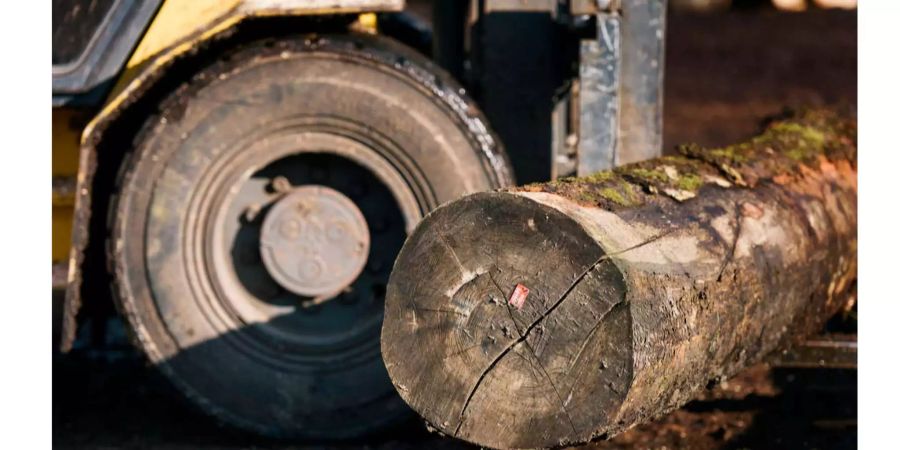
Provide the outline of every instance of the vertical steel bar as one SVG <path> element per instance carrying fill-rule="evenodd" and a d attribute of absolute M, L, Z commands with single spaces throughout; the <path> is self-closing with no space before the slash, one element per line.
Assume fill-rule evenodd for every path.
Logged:
<path fill-rule="evenodd" d="M 597 12 L 597 39 L 582 41 L 581 46 L 579 75 L 581 88 L 579 101 L 580 119 L 577 174 L 581 176 L 612 168 L 619 165 L 658 157 L 662 152 L 662 113 L 666 0 L 630 0 L 610 3 L 610 10 Z"/>
<path fill-rule="evenodd" d="M 614 165 L 619 165 L 653 158 L 661 155 L 662 147 L 662 122 L 665 22 L 666 0 L 627 0 L 621 2 L 621 13 L 623 20 L 621 31 L 621 50 L 622 54 L 620 92 L 620 116 L 618 142 Z"/>
<path fill-rule="evenodd" d="M 620 16 L 616 13 L 597 13 L 597 39 L 581 41 L 579 74 L 580 82 L 579 104 L 580 116 L 579 148 L 577 175 L 582 176 L 611 168 L 615 165 L 619 130 L 620 94 Z"/>

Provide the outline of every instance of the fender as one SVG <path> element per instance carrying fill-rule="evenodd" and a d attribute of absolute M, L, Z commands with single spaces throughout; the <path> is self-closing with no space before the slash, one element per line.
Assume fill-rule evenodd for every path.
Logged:
<path fill-rule="evenodd" d="M 111 130 L 139 106 L 140 102 L 150 97 L 153 89 L 175 65 L 214 43 L 231 35 L 238 25 L 250 20 L 267 17 L 282 17 L 344 15 L 377 12 L 394 12 L 403 10 L 405 0 L 167 0 L 162 5 L 113 87 L 105 104 L 82 131 L 75 194 L 75 201 L 60 347 L 63 353 L 71 349 L 77 330 L 77 317 L 84 298 L 85 263 L 88 249 L 102 247 L 102 242 L 90 242 L 93 200 L 92 193 L 96 191 L 99 149 L 102 143 L 110 139 Z M 363 28 L 374 28 L 374 16 L 365 14 L 360 21 Z M 91 266 L 90 270 L 96 271 L 104 269 Z"/>

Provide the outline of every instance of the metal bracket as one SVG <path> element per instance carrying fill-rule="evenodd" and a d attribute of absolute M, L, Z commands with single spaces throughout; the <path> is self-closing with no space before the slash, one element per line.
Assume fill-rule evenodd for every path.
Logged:
<path fill-rule="evenodd" d="M 621 30 L 621 21 L 617 12 L 596 14 L 598 39 L 581 41 L 580 50 L 579 81 L 579 132 L 576 174 L 582 176 L 615 167 L 619 131 L 621 92 L 620 77 L 622 57 L 620 44 Z"/>
<path fill-rule="evenodd" d="M 581 176 L 612 168 L 622 164 L 658 157 L 662 152 L 662 104 L 666 0 L 631 0 L 623 2 L 599 0 L 596 4 L 596 39 L 582 41 L 580 49 L 579 84 L 579 129 L 576 174 Z"/>

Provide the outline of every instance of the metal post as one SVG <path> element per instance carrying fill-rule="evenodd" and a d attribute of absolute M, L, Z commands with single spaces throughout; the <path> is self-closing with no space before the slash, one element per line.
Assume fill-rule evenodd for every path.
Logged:
<path fill-rule="evenodd" d="M 597 14 L 597 40 L 585 40 L 581 42 L 579 73 L 580 84 L 579 99 L 580 122 L 577 171 L 577 175 L 582 176 L 614 167 L 617 153 L 621 96 L 620 75 L 621 65 L 620 42 L 620 18 L 617 12 L 601 12 Z"/>
<path fill-rule="evenodd" d="M 579 76 L 580 90 L 579 108 L 580 120 L 577 175 L 586 175 L 623 164 L 660 156 L 662 148 L 662 116 L 665 20 L 666 0 L 628 0 L 620 2 L 604 0 L 597 4 L 597 39 L 583 41 L 581 47 Z"/>

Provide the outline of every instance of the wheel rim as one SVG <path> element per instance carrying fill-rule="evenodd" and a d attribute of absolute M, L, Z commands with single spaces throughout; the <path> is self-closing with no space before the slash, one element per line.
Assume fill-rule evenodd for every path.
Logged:
<path fill-rule="evenodd" d="M 188 278 L 201 301 L 205 316 L 234 347 L 262 362 L 292 372 L 347 370 L 379 356 L 378 338 L 382 319 L 384 291 L 391 265 L 408 232 L 437 203 L 424 177 L 406 159 L 406 155 L 387 138 L 350 122 L 318 118 L 299 118 L 261 132 L 221 153 L 201 180 L 188 208 L 186 238 Z M 279 263 L 267 262 L 260 252 L 260 242 L 266 222 L 289 200 L 308 198 L 311 191 L 327 191 L 351 217 L 354 209 L 362 218 L 370 240 L 366 258 L 338 283 L 334 295 L 299 290 L 269 271 Z M 358 235 L 360 223 L 354 225 Z"/>

